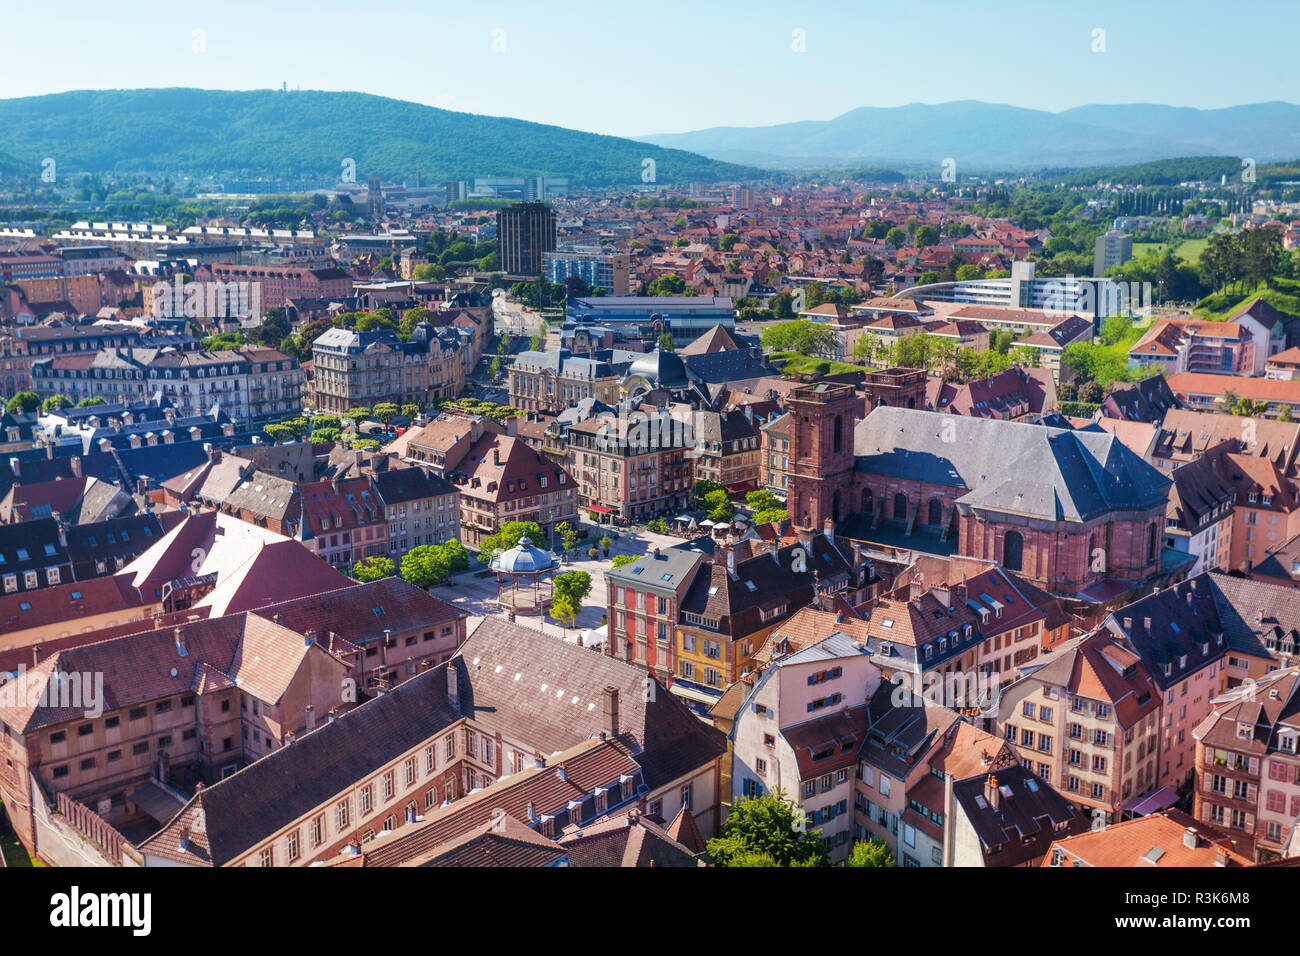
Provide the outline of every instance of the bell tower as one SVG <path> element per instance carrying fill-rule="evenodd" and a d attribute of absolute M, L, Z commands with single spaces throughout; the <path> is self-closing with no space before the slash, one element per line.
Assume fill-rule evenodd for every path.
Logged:
<path fill-rule="evenodd" d="M 854 466 L 853 429 L 858 402 L 854 387 L 842 383 L 823 382 L 796 387 L 786 401 L 791 417 L 791 458 L 789 466 L 789 494 L 787 503 L 790 519 L 797 527 L 820 531 L 828 518 L 836 525 L 852 512 L 851 504 Z"/>

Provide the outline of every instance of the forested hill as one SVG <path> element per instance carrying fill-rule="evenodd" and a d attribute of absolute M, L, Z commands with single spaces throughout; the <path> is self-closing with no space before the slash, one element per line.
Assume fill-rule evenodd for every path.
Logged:
<path fill-rule="evenodd" d="M 748 179 L 764 175 L 753 169 L 708 159 L 690 152 L 520 120 L 447 111 L 410 102 L 354 92 L 268 91 L 236 92 L 175 88 L 171 89 L 82 91 L 0 100 L 0 153 L 37 172 L 44 157 L 54 157 L 60 172 L 150 171 L 274 179 L 338 177 L 345 159 L 353 159 L 359 183 L 372 175 L 411 182 L 418 172 L 426 183 L 493 175 L 569 175 L 576 187 L 645 183 L 646 159 L 653 160 L 653 181 L 661 183 L 711 182 Z"/>

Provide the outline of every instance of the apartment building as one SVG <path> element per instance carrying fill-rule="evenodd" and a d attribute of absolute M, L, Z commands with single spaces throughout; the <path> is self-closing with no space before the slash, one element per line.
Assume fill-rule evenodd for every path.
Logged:
<path fill-rule="evenodd" d="M 1192 577 L 1210 569 L 1229 570 L 1232 565 L 1232 539 L 1237 491 L 1235 485 L 1221 477 L 1213 459 L 1202 458 L 1176 468 L 1170 475 L 1173 480 L 1165 526 L 1165 546 L 1195 558 L 1187 575 Z"/>
<path fill-rule="evenodd" d="M 732 492 L 737 493 L 757 489 L 761 483 L 761 434 L 753 419 L 752 411 L 748 405 L 742 410 L 723 412 L 695 410 L 688 413 L 694 435 L 693 458 L 694 481 L 708 480 L 722 485 Z"/>
<path fill-rule="evenodd" d="M 1160 741 L 1161 694 L 1137 655 L 1115 642 L 1107 631 L 1072 640 L 1041 659 L 1043 663 L 1026 676 L 1003 688 L 998 705 L 997 727 L 1007 741 L 1018 749 L 1026 767 L 1077 805 L 1094 820 L 1117 820 L 1122 809 L 1157 788 Z"/>
<path fill-rule="evenodd" d="M 549 545 L 555 528 L 563 522 L 577 523 L 578 506 L 575 486 L 567 471 L 542 457 L 523 440 L 508 435 L 484 434 L 469 450 L 453 483 L 459 493 L 460 541 L 474 550 L 484 538 L 495 535 L 507 521 L 534 521 L 541 529 L 544 540 L 539 545 Z"/>
<path fill-rule="evenodd" d="M 427 323 L 421 323 L 405 343 L 389 328 L 362 333 L 340 328 L 330 329 L 315 339 L 312 346 L 313 370 L 311 405 L 319 412 L 341 413 L 351 408 L 372 406 L 382 402 L 427 404 L 438 399 L 455 397 L 464 389 L 465 371 L 460 333 L 450 330 L 435 330 Z"/>
<path fill-rule="evenodd" d="M 714 699 L 752 667 L 752 658 L 765 643 L 770 631 L 796 611 L 817 601 L 834 601 L 841 598 L 855 604 L 872 581 L 870 567 L 864 565 L 857 551 L 847 558 L 828 535 L 816 535 L 788 544 L 745 541 L 731 547 L 715 549 L 712 561 L 701 565 L 681 603 L 675 637 L 676 679 L 689 683 L 696 692 Z"/>
<path fill-rule="evenodd" d="M 1222 451 L 1257 457 L 1273 463 L 1285 477 L 1293 480 L 1300 476 L 1297 466 L 1297 455 L 1300 451 L 1300 423 L 1195 411 L 1178 408 L 1162 409 L 1156 419 L 1160 424 L 1160 432 L 1150 458 L 1152 464 L 1166 472 L 1217 451 Z"/>
<path fill-rule="evenodd" d="M 342 300 L 353 295 L 353 280 L 345 270 L 337 268 L 306 268 L 286 266 L 248 265 L 219 262 L 202 263 L 195 271 L 193 280 L 201 282 L 218 281 L 224 283 L 260 283 L 262 302 L 267 309 L 283 306 L 289 299 L 305 299 Z"/>
<path fill-rule="evenodd" d="M 632 355 L 622 360 L 612 350 L 597 351 L 587 356 L 574 356 L 566 347 L 555 351 L 525 351 L 516 355 L 509 368 L 509 402 L 516 408 L 555 414 L 590 398 L 612 405 L 617 403 L 619 396 L 619 382 L 630 364 Z"/>
<path fill-rule="evenodd" d="M 761 487 L 783 498 L 788 494 L 788 477 L 790 446 L 790 431 L 791 419 L 788 413 L 772 416 L 765 424 L 759 426 L 761 455 L 760 474 Z"/>
<path fill-rule="evenodd" d="M 441 544 L 459 537 L 459 495 L 453 484 L 419 467 L 395 468 L 386 467 L 371 474 L 371 486 L 384 510 L 387 523 L 387 555 L 399 564 L 405 553 L 416 547 Z"/>
<path fill-rule="evenodd" d="M 569 459 L 577 483 L 578 506 L 597 515 L 630 519 L 678 513 L 690 506 L 695 475 L 689 454 L 694 445 L 692 433 L 662 410 L 643 405 L 638 408 L 620 407 L 617 413 L 606 413 L 570 424 L 566 430 Z"/>
<path fill-rule="evenodd" d="M 730 730 L 732 802 L 780 790 L 798 802 L 809 832 L 817 831 L 830 852 L 831 863 L 843 863 L 853 846 L 854 773 L 860 750 L 870 728 L 867 701 L 882 683 L 881 673 L 850 637 L 838 632 L 773 663 L 755 681 L 739 709 Z"/>
<path fill-rule="evenodd" d="M 32 387 L 42 398 L 62 394 L 75 403 L 96 397 L 117 404 L 142 403 L 160 391 L 183 418 L 207 413 L 216 405 L 237 422 L 249 423 L 295 414 L 302 407 L 302 377 L 297 360 L 272 349 L 246 347 L 235 350 L 177 352 L 171 349 L 109 348 L 93 354 L 84 352 L 39 359 L 32 364 Z"/>
<path fill-rule="evenodd" d="M 1216 589 L 1210 575 L 1205 575 L 1147 596 L 1109 615 L 1103 625 L 1124 647 L 1136 655 L 1160 694 L 1160 730 L 1155 784 L 1176 789 L 1184 787 L 1194 774 L 1195 742 L 1191 733 L 1211 711 L 1211 700 L 1223 692 L 1228 682 L 1228 639 L 1216 605 Z"/>
<path fill-rule="evenodd" d="M 613 296 L 627 296 L 630 291 L 630 256 L 625 253 L 607 253 L 597 250 L 561 249 L 542 253 L 543 273 L 549 283 L 562 284 L 569 278 L 581 278 L 590 288 L 599 288 Z"/>
<path fill-rule="evenodd" d="M 301 504 L 301 515 L 296 537 L 321 558 L 332 565 L 345 571 L 355 563 L 369 556 L 386 554 L 388 537 L 384 506 L 375 493 L 368 476 L 300 483 L 297 487 L 297 499 Z"/>
<path fill-rule="evenodd" d="M 1283 856 L 1292 837 L 1300 809 L 1300 696 L 1300 669 L 1289 667 L 1227 691 L 1213 701 L 1213 712 L 1195 729 L 1197 782 L 1193 811 L 1196 820 L 1225 830 L 1233 842 L 1233 850 L 1262 863 Z"/>
<path fill-rule="evenodd" d="M 711 703 L 714 699 L 691 689 L 689 682 L 679 685 L 676 680 L 675 633 L 682 601 L 704 559 L 702 552 L 677 548 L 661 549 L 656 547 L 648 554 L 629 564 L 606 571 L 609 639 L 610 654 L 649 669 L 659 681 L 693 705 Z"/>

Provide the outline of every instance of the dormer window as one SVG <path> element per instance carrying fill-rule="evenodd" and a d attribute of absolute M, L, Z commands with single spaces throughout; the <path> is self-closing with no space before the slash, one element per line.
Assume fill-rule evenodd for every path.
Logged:
<path fill-rule="evenodd" d="M 1237 729 L 1237 738 L 1248 740 L 1253 739 L 1253 725 L 1246 722 L 1238 722 Z"/>

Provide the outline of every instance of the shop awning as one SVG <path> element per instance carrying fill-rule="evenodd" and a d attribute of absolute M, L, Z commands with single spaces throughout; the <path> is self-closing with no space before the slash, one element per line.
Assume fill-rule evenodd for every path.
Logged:
<path fill-rule="evenodd" d="M 1124 805 L 1123 811 L 1142 816 L 1167 809 L 1175 805 L 1178 801 L 1177 793 L 1169 787 L 1163 787 L 1153 792 L 1136 798 Z"/>
<path fill-rule="evenodd" d="M 591 505 L 586 506 L 586 510 L 600 514 L 607 514 L 612 513 L 613 509 L 611 507 L 599 505 Z"/>

